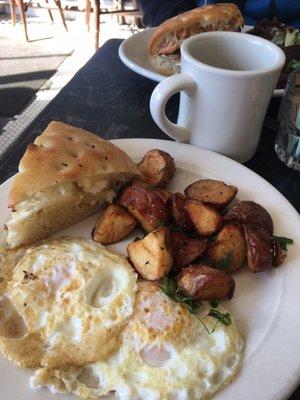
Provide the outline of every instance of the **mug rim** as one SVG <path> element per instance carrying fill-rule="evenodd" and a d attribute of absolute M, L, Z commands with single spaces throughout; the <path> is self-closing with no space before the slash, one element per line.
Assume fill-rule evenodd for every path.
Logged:
<path fill-rule="evenodd" d="M 228 31 L 216 31 L 212 32 L 206 32 L 195 35 L 188 38 L 184 40 L 181 46 L 181 55 L 194 65 L 198 66 L 200 65 L 205 70 L 225 75 L 236 76 L 251 76 L 267 74 L 274 72 L 282 68 L 286 60 L 285 54 L 281 48 L 277 45 L 263 38 L 245 33 Z M 255 42 L 261 45 L 270 47 L 273 53 L 276 53 L 278 60 L 271 67 L 261 68 L 253 70 L 231 70 L 223 68 L 215 67 L 198 60 L 190 54 L 189 46 L 194 42 L 200 40 L 204 40 L 208 37 L 223 37 L 226 36 L 239 37 L 245 40 Z"/>

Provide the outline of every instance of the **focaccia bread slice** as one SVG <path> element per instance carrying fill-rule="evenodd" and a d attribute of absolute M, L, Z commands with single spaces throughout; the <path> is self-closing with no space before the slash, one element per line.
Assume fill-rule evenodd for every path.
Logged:
<path fill-rule="evenodd" d="M 182 43 L 186 38 L 202 32 L 215 31 L 236 31 L 244 24 L 244 20 L 239 9 L 235 4 L 227 3 L 216 3 L 218 4 L 209 5 L 197 8 L 174 17 L 162 23 L 150 38 L 149 47 L 149 52 L 151 56 L 162 54 L 170 54 L 179 50 Z"/>
<path fill-rule="evenodd" d="M 29 145 L 19 165 L 19 171 L 13 179 L 9 195 L 9 206 L 12 212 L 11 219 L 6 225 L 7 234 L 6 243 L 6 248 L 15 248 L 21 245 L 33 243 L 94 213 L 113 200 L 118 188 L 136 178 L 141 178 L 141 174 L 134 162 L 121 149 L 109 142 L 87 131 L 59 122 L 52 121 L 42 134 L 36 138 L 35 142 Z"/>

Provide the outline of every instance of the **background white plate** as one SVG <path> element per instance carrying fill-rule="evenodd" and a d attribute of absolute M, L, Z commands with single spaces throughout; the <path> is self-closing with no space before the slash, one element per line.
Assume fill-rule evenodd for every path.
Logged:
<path fill-rule="evenodd" d="M 273 218 L 275 229 L 275 234 L 290 237 L 295 240 L 295 244 L 289 247 L 288 258 L 282 267 L 258 274 L 252 274 L 245 268 L 234 274 L 236 282 L 236 292 L 233 299 L 224 304 L 234 316 L 245 340 L 246 347 L 244 365 L 236 380 L 224 390 L 217 394 L 215 398 L 221 400 L 283 400 L 294 390 L 299 378 L 300 358 L 299 336 L 300 328 L 299 310 L 300 306 L 299 288 L 300 276 L 300 218 L 298 213 L 280 193 L 263 179 L 242 165 L 216 153 L 193 146 L 169 141 L 146 139 L 125 139 L 113 141 L 137 162 L 147 151 L 154 147 L 167 151 L 176 159 L 177 171 L 170 187 L 171 191 L 181 191 L 190 183 L 200 178 L 213 178 L 222 180 L 239 188 L 238 199 L 250 199 L 260 203 L 269 211 Z M 1 399 L 6 400 L 50 400 L 72 398 L 68 396 L 53 395 L 45 389 L 33 392 L 28 385 L 32 371 L 18 369 L 0 356 L 0 375 Z M 89 237 L 97 217 L 96 215 L 60 232 L 56 236 L 70 235 Z M 2 209 L 0 220 L 1 225 L 9 219 L 9 213 L 6 208 L 9 186 L 9 180 L 0 186 L 0 202 Z M 124 254 L 128 240 L 109 247 Z M 138 234 L 134 233 L 130 241 Z"/>
<path fill-rule="evenodd" d="M 123 41 L 119 48 L 119 56 L 123 63 L 129 68 L 140 75 L 144 76 L 154 81 L 160 82 L 167 77 L 157 72 L 156 72 L 151 63 L 150 56 L 148 52 L 148 45 L 150 37 L 157 28 L 152 28 L 150 29 L 146 29 L 142 31 L 135 34 Z M 275 97 L 279 97 L 283 95 L 284 89 L 275 89 L 273 96 Z M 245 26 L 244 31 L 250 30 L 253 27 L 249 26 Z"/>

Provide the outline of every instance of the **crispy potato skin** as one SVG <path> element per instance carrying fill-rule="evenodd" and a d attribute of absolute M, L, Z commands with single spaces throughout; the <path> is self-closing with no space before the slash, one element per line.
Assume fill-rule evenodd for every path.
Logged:
<path fill-rule="evenodd" d="M 171 195 L 170 200 L 170 207 L 171 215 L 175 223 L 183 229 L 187 231 L 191 231 L 193 228 L 193 224 L 186 210 L 185 209 L 186 198 L 183 194 L 179 193 L 175 193 Z"/>
<path fill-rule="evenodd" d="M 164 227 L 160 227 L 160 228 L 150 233 L 143 239 L 130 243 L 127 248 L 127 253 L 132 264 L 142 278 L 152 281 L 159 280 L 165 276 L 170 270 L 173 264 L 173 260 L 170 243 L 170 234 L 168 228 Z"/>
<path fill-rule="evenodd" d="M 170 234 L 171 240 L 172 252 L 174 260 L 174 264 L 178 267 L 182 267 L 188 265 L 192 262 L 198 258 L 205 252 L 206 248 L 206 241 L 202 239 L 192 239 L 188 237 L 188 236 L 181 232 L 171 232 Z"/>
<path fill-rule="evenodd" d="M 98 242 L 104 245 L 115 243 L 121 240 L 133 231 L 137 224 L 136 220 L 125 210 L 119 206 L 115 204 L 110 204 L 105 210 L 103 214 L 101 214 L 96 223 L 96 225 L 92 232 L 92 236 L 94 241 Z"/>
<path fill-rule="evenodd" d="M 225 225 L 219 233 L 215 241 L 209 247 L 207 254 L 211 263 L 216 266 L 221 260 L 225 260 L 229 253 L 231 253 L 233 258 L 230 267 L 227 272 L 232 272 L 240 268 L 244 263 L 246 259 L 247 249 L 246 244 L 242 230 L 240 227 L 234 224 Z"/>
<path fill-rule="evenodd" d="M 159 196 L 165 205 L 167 204 L 172 194 L 172 193 L 164 189 L 160 189 L 158 188 L 154 190 L 154 193 Z"/>
<path fill-rule="evenodd" d="M 235 282 L 231 276 L 223 272 L 204 265 L 196 265 L 194 266 L 186 267 L 181 270 L 177 277 L 177 283 L 180 290 L 183 294 L 190 297 L 194 300 L 222 300 L 226 298 L 232 299 L 235 287 Z"/>
<path fill-rule="evenodd" d="M 252 224 L 253 225 L 244 225 L 243 227 L 247 248 L 247 261 L 249 270 L 254 273 L 260 272 L 265 270 L 272 266 L 273 260 L 273 243 L 271 238 L 268 232 L 260 226 Z"/>
<path fill-rule="evenodd" d="M 142 160 L 138 165 L 138 167 L 142 173 L 144 177 L 145 182 L 151 186 L 162 188 L 166 187 L 172 178 L 176 170 L 175 165 L 174 159 L 167 153 L 161 150 L 154 149 L 147 152 L 144 156 Z"/>
<path fill-rule="evenodd" d="M 127 209 L 129 213 L 133 215 L 137 221 L 141 224 L 144 230 L 151 232 L 163 224 L 167 223 L 169 219 L 169 212 L 162 200 L 162 199 L 143 183 L 136 181 L 134 181 L 131 185 L 126 188 L 122 193 L 119 200 L 119 204 Z"/>
<path fill-rule="evenodd" d="M 255 224 L 260 226 L 264 229 L 271 234 L 273 233 L 273 222 L 271 217 L 269 213 L 259 204 L 252 201 L 242 201 L 233 205 L 227 212 L 224 217 L 224 222 L 228 223 L 231 222 L 236 222 L 242 224 Z"/>
<path fill-rule="evenodd" d="M 195 182 L 188 186 L 184 191 L 185 194 L 188 198 L 200 201 L 209 206 L 213 207 L 217 209 L 222 209 L 226 207 L 234 198 L 239 190 L 235 186 L 227 185 L 221 181 L 209 179 L 204 179 Z"/>
<path fill-rule="evenodd" d="M 283 264 L 287 256 L 287 251 L 281 249 L 279 242 L 277 240 L 273 239 L 272 244 L 273 242 L 273 265 L 274 267 L 278 267 Z"/>
<path fill-rule="evenodd" d="M 221 229 L 222 225 L 222 218 L 220 214 L 213 208 L 209 206 L 205 205 L 201 202 L 196 200 L 187 200 L 185 204 L 185 208 L 197 232 L 201 236 L 207 236 L 212 234 L 216 232 Z"/>

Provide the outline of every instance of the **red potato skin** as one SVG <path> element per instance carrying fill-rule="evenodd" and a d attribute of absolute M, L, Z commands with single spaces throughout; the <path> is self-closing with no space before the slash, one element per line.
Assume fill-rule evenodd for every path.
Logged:
<path fill-rule="evenodd" d="M 225 223 L 236 222 L 240 224 L 254 224 L 260 226 L 266 230 L 269 234 L 273 234 L 273 222 L 271 217 L 269 213 L 259 204 L 252 201 L 242 201 L 237 203 L 230 207 L 226 214 L 224 215 L 223 219 Z"/>
<path fill-rule="evenodd" d="M 191 231 L 193 228 L 193 224 L 188 214 L 185 209 L 186 198 L 183 194 L 179 193 L 176 193 L 172 194 L 169 201 L 170 207 L 171 215 L 175 223 L 183 229 L 187 231 Z"/>
<path fill-rule="evenodd" d="M 165 205 L 167 204 L 169 200 L 172 195 L 172 193 L 164 189 L 160 189 L 158 188 L 154 190 L 154 193 L 161 198 L 161 199 Z"/>
<path fill-rule="evenodd" d="M 204 265 L 196 265 L 183 268 L 179 273 L 177 277 L 177 284 L 182 294 L 190 297 L 194 300 L 206 301 L 215 300 L 231 299 L 233 296 L 235 288 L 235 283 L 232 277 L 224 272 L 212 268 Z"/>
<path fill-rule="evenodd" d="M 119 200 L 119 204 L 127 209 L 143 227 L 148 233 L 156 229 L 163 224 L 167 224 L 169 217 L 169 212 L 162 200 L 162 199 L 143 183 L 139 183 L 138 181 L 134 181 L 131 185 L 126 188 L 122 193 Z"/>
<path fill-rule="evenodd" d="M 174 264 L 178 267 L 182 267 L 188 265 L 204 254 L 206 249 L 207 245 L 205 241 L 201 239 L 192 239 L 188 237 L 188 236 L 181 232 L 170 232 L 170 239 L 174 261 Z"/>
<path fill-rule="evenodd" d="M 277 240 L 273 239 L 272 244 L 273 242 L 273 261 L 272 265 L 276 268 L 283 264 L 287 256 L 287 251 L 281 249 L 279 242 Z"/>
<path fill-rule="evenodd" d="M 245 238 L 247 247 L 247 259 L 248 267 L 251 272 L 256 273 L 261 272 L 271 267 L 273 263 L 273 243 L 271 238 L 268 232 L 260 226 L 252 224 L 253 225 L 244 225 L 243 228 Z"/>

